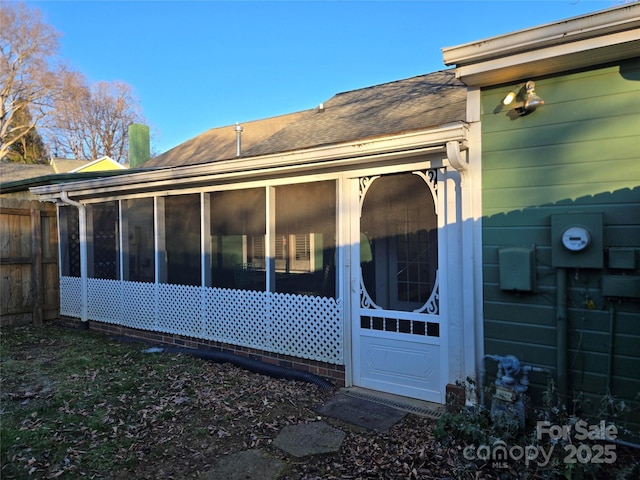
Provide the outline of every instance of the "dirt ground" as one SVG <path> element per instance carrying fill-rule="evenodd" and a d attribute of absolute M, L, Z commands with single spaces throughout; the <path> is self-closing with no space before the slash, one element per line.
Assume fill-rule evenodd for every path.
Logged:
<path fill-rule="evenodd" d="M 522 473 L 510 465 L 496 468 L 488 463 L 463 461 L 463 444 L 434 438 L 436 423 L 433 419 L 408 414 L 387 432 L 369 430 L 328 418 L 320 418 L 347 433 L 339 453 L 299 459 L 290 457 L 272 444 L 284 426 L 319 421 L 317 408 L 337 393 L 308 383 L 277 379 L 249 372 L 228 364 L 218 364 L 184 355 L 144 353 L 140 344 L 128 344 L 88 331 L 50 325 L 42 329 L 23 328 L 2 330 L 0 409 L 2 424 L 0 478 L 5 479 L 32 478 L 159 479 L 202 479 L 230 454 L 257 448 L 286 463 L 281 479 L 412 479 L 550 478 L 537 469 Z M 633 452 L 628 465 L 637 467 Z"/>
<path fill-rule="evenodd" d="M 316 408 L 337 392 L 322 389 L 310 383 L 282 380 L 249 372 L 228 364 L 218 364 L 183 355 L 141 353 L 146 346 L 125 343 L 91 332 L 52 325 L 40 330 L 28 328 L 2 330 L 1 408 L 2 420 L 2 478 L 55 478 L 174 479 L 201 478 L 227 455 L 245 450 L 259 448 L 288 463 L 282 478 L 406 478 L 423 463 L 420 452 L 428 446 L 432 420 L 409 416 L 389 434 L 380 434 L 342 423 L 346 436 L 340 455 L 292 459 L 271 444 L 284 426 L 319 420 Z"/>

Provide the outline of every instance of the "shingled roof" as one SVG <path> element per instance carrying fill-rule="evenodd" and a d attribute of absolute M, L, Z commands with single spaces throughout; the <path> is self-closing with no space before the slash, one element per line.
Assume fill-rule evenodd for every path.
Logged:
<path fill-rule="evenodd" d="M 242 157 L 248 157 L 292 151 L 345 142 L 350 142 L 432 128 L 465 119 L 466 97 L 466 87 L 455 78 L 455 72 L 451 69 L 337 94 L 317 108 L 275 117 L 243 123 L 242 144 Z M 233 125 L 212 129 L 146 162 L 143 167 L 161 167 L 200 164 L 236 158 L 236 133 Z"/>
<path fill-rule="evenodd" d="M 44 176 L 69 172 L 87 165 L 92 162 L 81 160 L 56 158 L 52 158 L 49 164 L 28 164 L 9 162 L 4 161 L 0 162 L 0 182 L 11 182 L 31 179 Z"/>
<path fill-rule="evenodd" d="M 7 182 L 18 181 L 41 176 L 50 175 L 54 173 L 54 170 L 52 166 L 48 164 L 26 164 L 2 161 L 0 161 L 0 182 Z"/>

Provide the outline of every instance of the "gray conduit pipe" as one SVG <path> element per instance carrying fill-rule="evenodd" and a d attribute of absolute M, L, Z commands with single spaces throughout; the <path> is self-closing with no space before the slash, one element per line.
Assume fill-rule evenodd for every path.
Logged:
<path fill-rule="evenodd" d="M 616 317 L 615 310 L 613 304 L 611 304 L 609 312 L 609 341 L 607 363 L 606 392 L 607 396 L 612 394 L 611 388 L 612 376 L 613 357 L 614 345 L 614 335 L 615 315 Z"/>
<path fill-rule="evenodd" d="M 622 446 L 636 449 L 640 449 L 640 444 L 627 441 L 619 439 L 615 438 L 617 439 L 607 440 L 615 444 Z"/>
<path fill-rule="evenodd" d="M 66 191 L 60 191 L 60 200 L 66 204 L 78 208 L 79 214 L 80 257 L 81 294 L 81 321 L 85 323 L 88 319 L 88 279 L 87 244 L 87 223 L 86 206 L 69 198 Z"/>
<path fill-rule="evenodd" d="M 271 364 L 250 358 L 241 356 L 228 352 L 203 349 L 197 349 L 173 347 L 160 347 L 148 349 L 144 351 L 150 353 L 161 352 L 185 354 L 219 363 L 229 363 L 253 372 L 267 375 L 276 378 L 291 380 L 296 380 L 314 384 L 323 389 L 333 389 L 334 385 L 328 380 L 322 377 L 306 371 Z"/>
<path fill-rule="evenodd" d="M 557 343 L 556 347 L 557 353 L 557 379 L 559 396 L 562 402 L 567 402 L 567 396 L 567 323 L 567 272 L 565 268 L 557 268 L 556 273 L 556 292 L 557 296 L 556 307 L 556 323 Z"/>

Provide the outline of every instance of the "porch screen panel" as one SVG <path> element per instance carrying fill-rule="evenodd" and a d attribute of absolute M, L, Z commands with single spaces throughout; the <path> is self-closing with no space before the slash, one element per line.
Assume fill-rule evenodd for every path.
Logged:
<path fill-rule="evenodd" d="M 89 277 L 94 278 L 113 280 L 118 279 L 118 203 L 113 201 L 91 205 L 91 234 L 89 240 L 89 252 L 88 265 Z"/>
<path fill-rule="evenodd" d="M 422 177 L 415 174 L 407 173 L 383 176 L 373 180 L 364 198 L 361 216 L 361 266 L 363 283 L 370 298 L 379 308 L 406 311 L 414 311 L 426 303 L 436 285 L 437 261 L 437 220 L 433 195 Z"/>
<path fill-rule="evenodd" d="M 178 285 L 188 285 L 197 286 L 201 284 L 201 260 L 200 237 L 201 233 L 200 222 L 200 194 L 195 194 L 169 196 L 165 198 L 165 242 L 167 265 L 167 283 Z"/>
<path fill-rule="evenodd" d="M 140 199 L 128 200 L 126 203 L 127 207 L 124 213 L 124 220 L 127 225 L 126 231 L 127 237 L 126 241 L 128 245 L 127 253 L 128 255 L 128 280 L 140 282 L 154 282 L 155 263 L 154 246 L 154 202 L 152 197 L 147 199 Z"/>
<path fill-rule="evenodd" d="M 265 291 L 265 245 L 266 223 L 266 192 L 264 188 L 255 188 L 231 191 L 217 192 L 210 193 L 211 227 L 211 267 L 212 287 L 242 289 L 260 291 Z"/>
<path fill-rule="evenodd" d="M 79 213 L 77 208 L 69 206 L 60 206 L 59 211 L 60 250 L 61 256 L 60 260 L 62 276 L 75 277 L 80 277 L 80 245 L 79 222 Z"/>
<path fill-rule="evenodd" d="M 309 183 L 280 186 L 275 188 L 275 219 L 276 223 L 275 240 L 276 255 L 275 260 L 275 291 L 279 293 L 288 293 L 312 296 L 335 297 L 336 214 L 336 181 L 322 181 Z"/>

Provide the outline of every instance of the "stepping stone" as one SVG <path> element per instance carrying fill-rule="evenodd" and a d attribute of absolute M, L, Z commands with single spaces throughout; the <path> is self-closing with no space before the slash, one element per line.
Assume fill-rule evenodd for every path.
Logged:
<path fill-rule="evenodd" d="M 278 478 L 282 473 L 286 465 L 283 461 L 268 457 L 261 449 L 254 449 L 230 455 L 222 459 L 218 465 L 213 469 L 200 477 L 201 480 L 269 480 Z"/>
<path fill-rule="evenodd" d="M 291 425 L 284 427 L 274 441 L 273 445 L 293 456 L 298 458 L 307 456 L 338 452 L 345 437 L 344 432 L 331 426 L 324 422 L 315 422 L 295 425 Z"/>
<path fill-rule="evenodd" d="M 315 411 L 323 415 L 341 420 L 368 429 L 386 432 L 395 424 L 404 417 L 406 413 L 397 409 L 388 406 L 365 400 L 344 395 L 338 394 L 329 400 Z"/>

